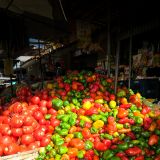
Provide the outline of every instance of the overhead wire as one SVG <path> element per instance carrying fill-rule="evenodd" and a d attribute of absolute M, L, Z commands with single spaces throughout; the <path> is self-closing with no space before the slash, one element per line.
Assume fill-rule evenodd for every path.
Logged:
<path fill-rule="evenodd" d="M 61 0 L 59 0 L 60 6 L 65 20 L 68 22 L 67 18 L 65 14 L 65 12 L 63 8 L 63 6 Z"/>

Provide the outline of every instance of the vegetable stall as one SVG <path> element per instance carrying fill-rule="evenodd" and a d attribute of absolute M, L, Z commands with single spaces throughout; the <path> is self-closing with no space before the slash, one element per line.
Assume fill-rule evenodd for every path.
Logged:
<path fill-rule="evenodd" d="M 0 155 L 4 157 L 38 149 L 38 155 L 35 160 L 74 160 L 78 159 L 95 160 L 144 160 L 159 160 L 160 158 L 160 110 L 158 105 L 150 102 L 139 93 L 135 93 L 129 88 L 117 86 L 117 93 L 114 92 L 114 83 L 113 79 L 107 77 L 99 74 L 88 71 L 70 71 L 64 76 L 60 76 L 45 85 L 43 89 L 39 90 L 37 89 L 34 93 L 27 87 L 20 87 L 16 93 L 16 97 L 13 97 L 9 103 L 5 104 L 5 108 L 0 117 Z"/>

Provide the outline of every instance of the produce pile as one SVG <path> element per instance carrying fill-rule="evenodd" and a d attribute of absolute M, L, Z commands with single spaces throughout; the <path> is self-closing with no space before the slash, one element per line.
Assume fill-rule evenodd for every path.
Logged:
<path fill-rule="evenodd" d="M 148 103 L 149 104 L 144 103 L 144 98 L 138 93 L 132 93 L 134 92 L 124 87 L 122 88 L 119 87 L 116 96 L 114 93 L 114 84 L 113 80 L 101 75 L 86 71 L 79 72 L 75 71 L 73 72 L 69 72 L 64 76 L 56 78 L 53 83 L 48 83 L 44 89 L 40 91 L 37 90 L 33 95 L 27 87 L 23 87 L 17 90 L 17 97 L 12 99 L 10 103 L 6 105 L 6 109 L 0 117 L 0 155 L 9 155 L 24 151 L 42 147 L 36 160 L 76 160 L 80 159 L 93 160 L 155 160 L 160 160 L 160 110 L 153 111 L 152 104 Z"/>

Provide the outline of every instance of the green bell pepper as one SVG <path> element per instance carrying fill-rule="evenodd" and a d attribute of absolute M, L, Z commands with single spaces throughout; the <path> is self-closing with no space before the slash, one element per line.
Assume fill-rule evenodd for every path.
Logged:
<path fill-rule="evenodd" d="M 140 116 L 136 116 L 135 115 L 134 120 L 137 124 L 142 124 L 143 122 L 143 118 L 139 117 Z"/>
<path fill-rule="evenodd" d="M 68 148 L 65 146 L 60 146 L 58 152 L 61 156 L 62 155 L 68 152 Z"/>
<path fill-rule="evenodd" d="M 111 150 L 110 149 L 106 150 L 103 154 L 103 159 L 106 160 L 111 160 L 114 155 L 114 152 Z"/>
<path fill-rule="evenodd" d="M 61 131 L 61 127 L 57 126 L 55 128 L 55 132 L 57 132 L 57 133 Z"/>
<path fill-rule="evenodd" d="M 49 152 L 49 156 L 52 157 L 53 157 L 57 154 L 55 149 L 53 149 Z"/>
<path fill-rule="evenodd" d="M 110 159 L 114 160 L 121 160 L 121 158 L 115 156 Z"/>
<path fill-rule="evenodd" d="M 85 121 L 84 120 L 80 120 L 80 124 L 79 122 L 80 127 L 84 127 L 85 123 Z"/>
<path fill-rule="evenodd" d="M 92 120 L 95 121 L 100 120 L 102 117 L 102 115 L 93 114 L 91 117 Z"/>
<path fill-rule="evenodd" d="M 93 148 L 93 144 L 90 140 L 86 140 L 88 141 L 85 141 L 85 150 L 89 150 Z"/>
<path fill-rule="evenodd" d="M 143 131 L 141 134 L 142 136 L 148 138 L 150 136 L 150 132 L 146 131 Z"/>
<path fill-rule="evenodd" d="M 45 149 L 47 152 L 52 150 L 53 149 L 51 145 L 49 143 L 45 148 Z"/>
<path fill-rule="evenodd" d="M 156 135 L 160 136 L 160 129 L 155 129 L 155 131 L 154 131 Z"/>
<path fill-rule="evenodd" d="M 78 151 L 78 155 L 76 156 L 80 159 L 84 158 L 84 152 L 85 151 L 82 150 Z"/>
<path fill-rule="evenodd" d="M 136 105 L 132 104 L 130 108 L 131 111 L 137 111 L 137 109 Z"/>
<path fill-rule="evenodd" d="M 74 137 L 81 139 L 83 139 L 83 136 L 81 132 L 74 132 Z"/>
<path fill-rule="evenodd" d="M 131 129 L 132 131 L 137 133 L 142 131 L 142 130 L 141 126 L 131 126 Z"/>
<path fill-rule="evenodd" d="M 72 103 L 76 105 L 78 104 L 78 99 L 76 98 L 72 98 Z"/>
<path fill-rule="evenodd" d="M 69 121 L 68 121 L 71 126 L 74 126 L 76 123 L 76 118 L 74 117 L 70 117 Z"/>
<path fill-rule="evenodd" d="M 113 136 L 109 134 L 104 134 L 104 138 L 111 140 L 113 139 Z"/>
<path fill-rule="evenodd" d="M 92 134 L 97 133 L 98 133 L 98 129 L 94 127 L 91 127 L 90 130 Z"/>
<path fill-rule="evenodd" d="M 70 124 L 69 124 L 65 122 L 61 122 L 60 125 L 63 129 L 69 129 L 71 127 Z"/>
<path fill-rule="evenodd" d="M 63 104 L 65 107 L 69 105 L 69 101 L 67 100 L 66 99 L 63 103 Z"/>
<path fill-rule="evenodd" d="M 61 137 L 59 140 L 58 138 L 55 142 L 56 145 L 59 146 L 63 145 L 64 143 L 64 141 Z"/>
<path fill-rule="evenodd" d="M 64 136 L 68 134 L 68 129 L 62 129 L 62 130 L 58 132 L 61 136 Z"/>
<path fill-rule="evenodd" d="M 70 117 L 70 115 L 66 114 L 63 116 L 62 115 L 61 121 L 65 122 L 69 122 L 68 121 Z"/>
<path fill-rule="evenodd" d="M 61 99 L 57 98 L 56 98 L 52 100 L 53 107 L 56 109 L 61 109 L 63 106 L 63 101 Z"/>
<path fill-rule="evenodd" d="M 61 155 L 57 154 L 56 153 L 55 160 L 61 160 Z"/>
<path fill-rule="evenodd" d="M 129 148 L 128 143 L 126 142 L 124 143 L 116 145 L 118 146 L 118 149 L 123 150 L 125 150 Z"/>

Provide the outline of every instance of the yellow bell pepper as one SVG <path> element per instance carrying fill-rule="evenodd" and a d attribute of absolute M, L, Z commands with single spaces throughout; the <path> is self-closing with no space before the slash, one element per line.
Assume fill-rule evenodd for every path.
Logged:
<path fill-rule="evenodd" d="M 104 126 L 104 122 L 102 120 L 98 120 L 93 123 L 93 127 L 97 128 L 98 129 L 103 127 Z"/>
<path fill-rule="evenodd" d="M 85 121 L 86 122 L 92 123 L 92 120 L 89 118 L 85 116 L 81 115 L 80 115 L 79 119 L 80 117 L 80 119 Z"/>
<path fill-rule="evenodd" d="M 83 103 L 83 107 L 82 105 L 83 109 L 88 110 L 92 107 L 92 103 L 89 101 L 85 101 L 87 102 Z"/>

